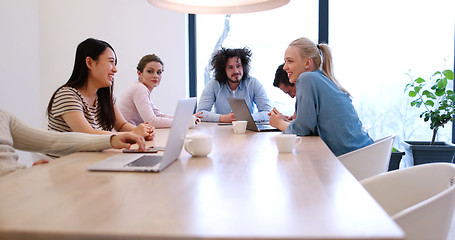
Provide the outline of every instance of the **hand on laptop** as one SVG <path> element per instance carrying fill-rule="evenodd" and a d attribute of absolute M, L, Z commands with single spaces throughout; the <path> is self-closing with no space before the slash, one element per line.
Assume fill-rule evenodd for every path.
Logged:
<path fill-rule="evenodd" d="M 112 135 L 110 141 L 112 147 L 115 148 L 119 149 L 124 148 L 129 149 L 131 146 L 131 144 L 137 143 L 138 147 L 138 151 L 144 151 L 145 149 L 145 141 L 143 137 L 138 136 L 135 134 L 128 132 L 118 132 L 120 133 L 116 133 L 116 135 Z"/>

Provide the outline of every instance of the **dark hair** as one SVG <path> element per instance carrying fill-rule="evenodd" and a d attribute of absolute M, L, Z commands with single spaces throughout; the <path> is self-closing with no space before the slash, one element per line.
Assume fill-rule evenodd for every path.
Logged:
<path fill-rule="evenodd" d="M 275 76 L 273 84 L 275 87 L 279 87 L 280 83 L 281 83 L 287 86 L 294 86 L 294 83 L 290 83 L 289 80 L 287 73 L 283 68 L 284 66 L 284 64 L 281 64 L 277 69 L 275 75 Z"/>
<path fill-rule="evenodd" d="M 86 64 L 86 58 L 89 57 L 96 61 L 103 52 L 109 47 L 114 52 L 115 58 L 115 64 L 117 64 L 117 58 L 114 50 L 111 45 L 104 41 L 92 38 L 88 38 L 79 44 L 76 50 L 75 60 L 73 70 L 69 80 L 55 91 L 50 100 L 47 110 L 48 115 L 50 115 L 56 93 L 63 87 L 72 87 L 77 89 L 86 85 L 88 80 L 88 68 Z M 98 99 L 101 109 L 101 123 L 104 130 L 112 130 L 115 124 L 115 116 L 113 94 L 113 83 L 112 86 L 98 89 L 97 93 Z"/>
<path fill-rule="evenodd" d="M 223 84 L 228 82 L 228 78 L 226 74 L 226 66 L 228 59 L 235 57 L 240 58 L 243 68 L 243 74 L 242 81 L 248 77 L 250 68 L 250 59 L 252 54 L 250 49 L 245 47 L 246 48 L 228 49 L 221 47 L 221 49 L 219 50 L 212 56 L 211 63 L 212 68 L 215 72 L 215 78 L 219 83 Z"/>
<path fill-rule="evenodd" d="M 142 73 L 146 65 L 150 62 L 156 62 L 160 63 L 164 68 L 164 63 L 162 61 L 157 55 L 153 54 L 149 54 L 142 57 L 137 66 L 137 70 L 141 72 Z"/>

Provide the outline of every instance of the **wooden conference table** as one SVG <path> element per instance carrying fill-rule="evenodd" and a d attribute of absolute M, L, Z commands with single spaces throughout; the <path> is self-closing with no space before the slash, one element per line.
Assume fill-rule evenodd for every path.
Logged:
<path fill-rule="evenodd" d="M 187 134 L 205 133 L 213 135 L 213 151 L 206 157 L 193 158 L 183 150 L 179 159 L 160 173 L 106 172 L 91 172 L 86 170 L 87 166 L 119 152 L 115 150 L 93 153 L 75 153 L 43 165 L 17 171 L 0 178 L 0 239 L 404 239 L 403 232 L 367 193 L 331 152 L 319 137 L 304 137 L 293 153 L 279 154 L 273 138 L 279 132 L 234 134 L 231 126 L 204 123 L 191 130 Z M 158 129 L 155 145 L 164 144 L 169 130 Z"/>

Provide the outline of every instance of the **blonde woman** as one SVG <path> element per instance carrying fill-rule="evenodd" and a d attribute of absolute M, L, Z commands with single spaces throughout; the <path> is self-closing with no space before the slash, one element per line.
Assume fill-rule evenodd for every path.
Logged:
<path fill-rule="evenodd" d="M 300 136 L 315 135 L 319 135 L 336 156 L 364 147 L 373 143 L 373 141 L 368 134 L 362 128 L 362 124 L 352 103 L 349 92 L 335 79 L 332 68 L 332 58 L 330 48 L 325 44 L 316 44 L 306 38 L 300 38 L 290 43 L 285 53 L 285 64 L 283 69 L 287 72 L 290 82 L 296 84 L 296 118 L 291 122 L 286 121 L 285 116 L 275 109 L 270 112 L 270 124 L 286 133 L 296 134 Z"/>

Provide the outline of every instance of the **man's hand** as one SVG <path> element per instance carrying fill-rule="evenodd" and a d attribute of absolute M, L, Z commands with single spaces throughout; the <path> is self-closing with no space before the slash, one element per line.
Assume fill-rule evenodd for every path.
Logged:
<path fill-rule="evenodd" d="M 231 122 L 236 120 L 235 116 L 233 112 L 228 113 L 230 114 L 225 115 L 221 115 L 219 121 L 219 122 L 224 123 L 231 123 Z"/>
<path fill-rule="evenodd" d="M 110 141 L 112 147 L 115 148 L 120 149 L 124 148 L 128 149 L 132 146 L 130 145 L 136 143 L 138 144 L 138 151 L 144 151 L 145 149 L 145 142 L 144 138 L 135 134 L 128 132 L 119 132 L 121 133 L 116 133 L 116 135 L 112 135 Z"/>

